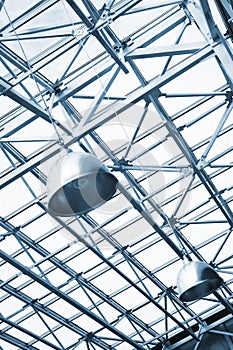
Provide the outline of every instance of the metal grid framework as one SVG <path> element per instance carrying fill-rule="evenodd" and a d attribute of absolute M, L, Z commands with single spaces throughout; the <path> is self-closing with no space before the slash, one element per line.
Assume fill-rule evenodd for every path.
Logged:
<path fill-rule="evenodd" d="M 207 325 L 205 321 L 220 312 L 225 312 L 225 320 L 232 317 L 232 281 L 233 265 L 232 244 L 233 204 L 232 139 L 233 135 L 232 112 L 233 71 L 232 66 L 232 26 L 233 16 L 232 1 L 196 0 L 185 1 L 151 0 L 43 0 L 1 1 L 0 76 L 1 105 L 0 134 L 0 199 L 1 203 L 0 232 L 0 322 L 0 348 L 5 350 L 22 349 L 103 349 L 107 350 L 134 349 L 176 349 L 181 342 L 193 339 L 196 350 L 205 332 L 209 332 L 223 320 Z M 68 146 L 72 150 L 93 153 L 107 165 L 119 180 L 118 190 L 112 199 L 97 209 L 79 217 L 63 218 L 50 216 L 47 209 L 46 178 L 50 167 Z M 206 261 L 216 269 L 225 283 L 214 294 L 194 302 L 182 303 L 177 295 L 176 278 L 184 254 L 188 254 L 194 260 Z M 228 340 L 229 349 L 233 349 L 231 332 L 218 331 Z"/>

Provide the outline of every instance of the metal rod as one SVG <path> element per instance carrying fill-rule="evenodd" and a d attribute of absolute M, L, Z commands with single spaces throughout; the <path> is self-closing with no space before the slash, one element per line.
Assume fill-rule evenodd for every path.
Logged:
<path fill-rule="evenodd" d="M 90 311 L 81 304 L 45 280 L 31 270 L 20 263 L 1 250 L 0 253 L 0 257 L 30 277 L 55 294 L 60 297 L 65 301 L 79 310 L 113 333 L 119 337 L 139 350 L 143 350 L 142 346 L 138 344 L 119 330 L 113 327 L 107 322 L 98 316 L 93 312 Z"/>

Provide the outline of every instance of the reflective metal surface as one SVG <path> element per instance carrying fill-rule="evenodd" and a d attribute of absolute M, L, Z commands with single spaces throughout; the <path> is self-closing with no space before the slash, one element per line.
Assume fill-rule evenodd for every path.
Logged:
<path fill-rule="evenodd" d="M 54 166 L 50 170 L 47 181 L 48 199 L 48 206 L 50 211 L 54 214 L 60 216 L 71 216 L 83 213 L 86 213 L 102 204 L 111 198 L 116 191 L 117 179 L 102 162 L 97 159 L 94 155 L 82 152 L 72 152 L 65 155 L 55 162 Z"/>
<path fill-rule="evenodd" d="M 22 0 L 1 0 L 0 6 L 0 238 L 0 350 L 38 349 L 71 350 L 159 350 L 166 347 L 176 349 L 179 341 L 193 340 L 192 349 L 201 347 L 200 337 L 212 327 L 221 327 L 226 317 L 232 318 L 233 286 L 233 163 L 233 113 L 233 60 L 232 25 L 232 1 L 220 0 Z M 177 295 L 176 283 L 177 273 L 182 265 L 183 251 L 177 243 L 178 237 L 193 261 L 213 262 L 224 284 L 209 297 L 188 303 L 181 301 Z M 53 173 L 49 214 L 46 183 L 49 170 L 54 164 L 61 150 L 61 145 L 75 152 L 92 153 L 113 172 L 98 171 L 77 179 L 75 174 L 68 182 L 61 183 L 61 174 Z M 97 202 L 90 202 L 82 193 L 98 177 L 104 182 L 104 195 L 94 186 Z M 214 278 L 194 285 L 199 297 L 201 287 L 204 292 L 216 286 Z M 64 186 L 67 194 L 76 193 L 83 199 L 70 205 L 64 195 Z M 114 174 L 118 180 L 117 191 L 111 199 L 104 202 L 115 188 Z M 104 204 L 92 211 L 102 200 Z M 51 217 L 52 208 L 58 214 Z M 226 333 L 227 342 L 233 336 Z M 86 215 L 73 214 L 87 211 Z"/>
<path fill-rule="evenodd" d="M 177 287 L 179 295 L 181 300 L 185 302 L 192 301 L 199 299 L 211 293 L 217 289 L 222 284 L 223 280 L 219 276 L 215 270 L 206 263 L 202 262 L 191 261 L 184 264 L 184 265 L 179 272 L 177 278 Z"/>

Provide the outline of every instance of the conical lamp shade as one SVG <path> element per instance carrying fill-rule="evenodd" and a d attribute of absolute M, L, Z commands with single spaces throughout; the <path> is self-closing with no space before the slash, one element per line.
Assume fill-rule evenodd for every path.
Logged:
<path fill-rule="evenodd" d="M 111 198 L 116 191 L 116 187 L 118 182 L 116 178 L 102 162 L 92 154 L 81 152 L 70 152 L 56 161 L 48 173 L 47 184 L 48 206 L 50 212 L 59 216 L 72 216 L 88 212 L 93 209 L 99 206 Z"/>
<path fill-rule="evenodd" d="M 185 263 L 179 272 L 177 278 L 177 286 L 178 292 L 180 296 L 180 300 L 185 302 L 192 301 L 199 299 L 211 293 L 217 289 L 223 282 L 223 280 L 211 266 L 204 262 L 188 261 L 190 262 Z"/>

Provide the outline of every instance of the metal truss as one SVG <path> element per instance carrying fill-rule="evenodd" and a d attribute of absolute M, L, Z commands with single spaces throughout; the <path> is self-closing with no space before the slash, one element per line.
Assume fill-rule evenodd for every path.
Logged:
<path fill-rule="evenodd" d="M 231 1 L 183 0 L 119 0 L 94 1 L 86 0 L 61 0 L 31 1 L 29 5 L 1 0 L 0 5 L 1 19 L 0 54 L 0 97 L 1 101 L 0 132 L 0 200 L 2 209 L 0 219 L 0 349 L 78 349 L 82 350 L 179 349 L 186 341 L 196 350 L 208 334 L 222 335 L 232 350 L 232 329 L 227 328 L 232 318 L 233 255 L 231 251 L 233 218 L 232 151 L 232 109 L 233 105 L 232 34 L 233 9 Z M 50 167 L 66 148 L 93 153 L 104 162 L 119 180 L 118 190 L 112 199 L 99 208 L 79 217 L 64 218 L 52 216 L 47 207 L 46 180 Z M 185 303 L 180 301 L 176 288 L 176 276 L 185 254 L 192 259 L 207 262 L 217 270 L 224 280 L 224 285 L 211 295 L 195 302 Z"/>

